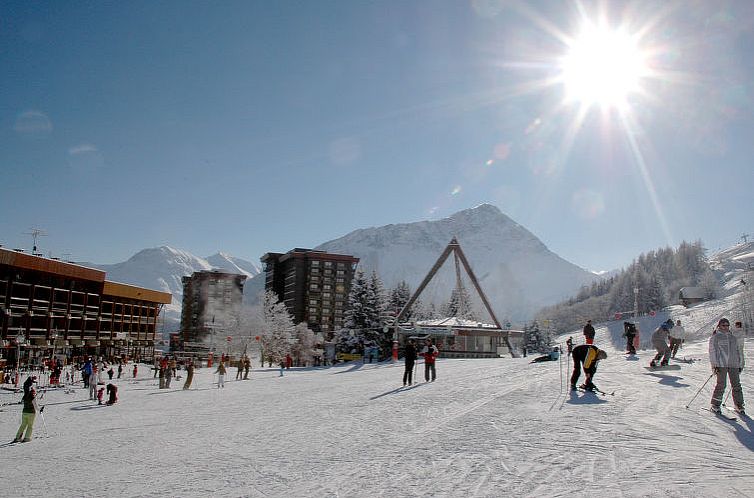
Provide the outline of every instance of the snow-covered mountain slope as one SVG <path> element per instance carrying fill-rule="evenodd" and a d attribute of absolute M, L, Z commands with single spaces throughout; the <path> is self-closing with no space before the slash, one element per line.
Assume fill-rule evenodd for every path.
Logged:
<path fill-rule="evenodd" d="M 172 302 L 164 308 L 165 331 L 177 330 L 180 319 L 183 292 L 182 277 L 189 276 L 198 271 L 218 269 L 231 273 L 245 274 L 250 278 L 260 273 L 258 266 L 250 262 L 221 253 L 205 258 L 197 257 L 189 252 L 166 246 L 141 250 L 126 261 L 110 265 L 102 265 L 87 263 L 87 265 L 106 271 L 108 280 L 130 284 L 171 293 L 173 297 Z"/>
<path fill-rule="evenodd" d="M 220 269 L 226 272 L 231 273 L 245 275 L 250 279 L 260 273 L 260 266 L 246 260 L 232 256 L 222 252 L 219 252 L 204 259 L 210 264 L 211 264 L 214 269 Z"/>
<path fill-rule="evenodd" d="M 389 225 L 380 227 L 357 230 L 337 239 L 319 245 L 315 249 L 338 253 L 350 254 L 360 258 L 360 267 L 366 272 L 376 270 L 387 288 L 392 288 L 402 280 L 406 281 L 415 290 L 453 237 L 457 237 L 461 247 L 499 319 L 521 320 L 530 317 L 533 312 L 542 306 L 553 303 L 575 293 L 582 285 L 589 284 L 599 277 L 561 258 L 550 250 L 530 232 L 499 211 L 495 206 L 484 204 L 475 208 L 461 211 L 441 220 Z M 455 279 L 454 264 L 451 256 L 434 282 L 422 295 L 422 299 L 439 305 L 448 301 Z M 473 298 L 474 291 L 468 286 Z"/>

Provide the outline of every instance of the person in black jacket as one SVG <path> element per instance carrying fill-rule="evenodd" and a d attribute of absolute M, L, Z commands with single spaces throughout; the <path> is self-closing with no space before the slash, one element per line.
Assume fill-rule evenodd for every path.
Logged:
<path fill-rule="evenodd" d="M 32 387 L 23 396 L 22 401 L 24 406 L 22 412 L 22 422 L 20 426 L 13 442 L 26 442 L 31 441 L 34 423 L 36 415 L 39 411 L 36 399 L 36 390 Z"/>
<path fill-rule="evenodd" d="M 417 358 L 417 352 L 414 340 L 413 339 L 409 339 L 405 349 L 405 368 L 403 378 L 403 385 L 406 386 L 408 381 L 408 386 L 412 385 L 412 378 L 415 362 Z"/>
<path fill-rule="evenodd" d="M 580 376 L 582 364 L 586 379 L 585 383 L 580 387 L 586 390 L 594 391 L 596 387 L 593 383 L 593 378 L 596 372 L 597 362 L 607 357 L 606 352 L 590 344 L 583 344 L 575 347 L 572 352 L 572 356 L 574 363 L 574 369 L 570 380 L 571 390 L 577 390 L 576 384 Z"/>

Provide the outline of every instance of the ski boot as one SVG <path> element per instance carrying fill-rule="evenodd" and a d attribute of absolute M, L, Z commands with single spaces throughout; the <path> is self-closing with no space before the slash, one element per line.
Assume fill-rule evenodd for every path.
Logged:
<path fill-rule="evenodd" d="M 657 365 L 656 361 L 652 360 L 650 363 L 650 367 L 652 368 L 656 368 L 657 366 Z"/>
<path fill-rule="evenodd" d="M 668 361 L 667 360 L 663 360 L 660 364 L 660 366 L 666 366 L 668 365 Z"/>

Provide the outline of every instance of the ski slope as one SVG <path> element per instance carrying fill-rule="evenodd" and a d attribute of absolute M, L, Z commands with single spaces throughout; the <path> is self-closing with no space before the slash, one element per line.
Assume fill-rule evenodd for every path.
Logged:
<path fill-rule="evenodd" d="M 676 371 L 646 371 L 651 351 L 641 351 L 636 362 L 605 343 L 608 328 L 597 329 L 597 344 L 606 347 L 610 356 L 600 364 L 595 383 L 615 396 L 567 391 L 567 362 L 528 363 L 531 358 L 476 360 L 438 360 L 438 381 L 400 390 L 403 364 L 353 364 L 286 371 L 282 378 L 277 369 L 255 368 L 249 381 L 233 381 L 234 369 L 224 389 L 213 387 L 214 374 L 207 368 L 197 371 L 195 390 L 183 391 L 177 381 L 171 390 L 159 390 L 146 365 L 136 380 L 120 380 L 120 402 L 112 407 L 97 406 L 82 387 L 67 395 L 61 390 L 47 392 L 44 398 L 47 439 L 41 418 L 37 418 L 34 441 L 0 448 L 5 463 L 4 496 L 38 496 L 54 490 L 57 496 L 451 496 L 708 496 L 749 496 L 754 488 L 754 422 L 746 418 L 731 423 L 700 409 L 708 405 L 712 385 L 708 385 L 688 410 L 685 406 L 710 374 L 705 342 L 690 344 L 678 355 L 701 359 Z M 0 411 L 0 432 L 11 440 L 20 422 L 20 405 L 9 405 Z M 742 375 L 745 395 L 751 399 L 754 379 L 748 369 Z M 7 403 L 16 395 L 5 392 L 0 399 Z"/>
<path fill-rule="evenodd" d="M 38 415 L 33 442 L 0 447 L 4 469 L 1 496 L 86 496 L 161 497 L 165 496 L 332 497 L 634 496 L 707 497 L 750 496 L 754 494 L 754 422 L 746 417 L 730 422 L 702 409 L 709 406 L 713 381 L 686 407 L 712 373 L 707 360 L 707 340 L 720 315 L 736 320 L 742 298 L 738 283 L 747 269 L 734 266 L 753 254 L 751 242 L 720 258 L 729 295 L 688 309 L 674 305 L 653 317 L 640 317 L 641 348 L 637 359 L 623 355 L 622 320 L 596 325 L 596 344 L 610 355 L 599 365 L 595 383 L 614 397 L 568 391 L 569 363 L 564 354 L 559 362 L 529 363 L 530 358 L 456 360 L 438 359 L 436 382 L 401 388 L 403 364 L 344 364 L 328 367 L 290 369 L 281 378 L 278 369 L 254 368 L 249 381 L 235 381 L 232 368 L 225 389 L 217 389 L 211 368 L 198 369 L 192 390 L 183 391 L 179 381 L 169 390 L 159 390 L 148 365 L 140 365 L 138 378 L 118 381 L 120 402 L 112 407 L 98 406 L 81 386 L 66 394 L 62 388 L 44 393 L 44 421 Z M 681 319 L 689 338 L 677 356 L 698 361 L 679 364 L 680 370 L 646 370 L 655 350 L 649 349 L 651 331 L 667 318 Z M 18 394 L 0 390 L 0 432 L 10 442 L 21 419 Z M 746 367 L 741 376 L 749 411 L 754 415 L 754 360 L 747 344 Z M 573 332 L 576 344 L 583 342 L 580 331 Z M 557 339 L 562 345 L 569 333 Z"/>

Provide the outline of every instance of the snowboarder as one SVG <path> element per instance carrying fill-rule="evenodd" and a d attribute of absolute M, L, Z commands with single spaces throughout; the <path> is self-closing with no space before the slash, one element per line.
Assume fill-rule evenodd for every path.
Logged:
<path fill-rule="evenodd" d="M 415 362 L 417 358 L 417 353 L 415 343 L 413 339 L 409 339 L 405 349 L 404 366 L 403 385 L 406 386 L 407 382 L 410 387 L 412 384 L 412 378 Z"/>
<path fill-rule="evenodd" d="M 583 336 L 584 334 L 586 344 L 590 345 L 593 344 L 595 335 L 595 330 L 592 324 L 592 320 L 587 320 L 587 322 L 583 329 Z"/>
<path fill-rule="evenodd" d="M 671 351 L 668 342 L 669 330 L 674 327 L 673 320 L 669 319 L 663 323 L 653 332 L 651 339 L 653 347 L 658 351 L 654 358 L 650 363 L 650 367 L 657 367 L 657 361 L 661 359 L 660 366 L 664 366 L 668 364 Z"/>
<path fill-rule="evenodd" d="M 729 377 L 736 412 L 745 415 L 744 408 L 744 400 L 742 388 L 740 381 L 740 373 L 742 369 L 742 364 L 739 354 L 739 347 L 735 336 L 731 333 L 729 320 L 723 317 L 719 320 L 718 324 L 709 341 L 709 354 L 710 362 L 713 372 L 716 376 L 716 385 L 713 392 L 711 402 L 711 411 L 720 414 L 723 394 L 726 388 L 726 382 Z"/>
<path fill-rule="evenodd" d="M 118 387 L 111 383 L 110 382 L 107 386 L 108 402 L 107 400 L 106 405 L 112 405 L 116 403 L 118 399 L 117 395 Z"/>
<path fill-rule="evenodd" d="M 595 375 L 598 362 L 603 359 L 607 358 L 606 352 L 590 344 L 576 346 L 573 350 L 572 355 L 574 362 L 574 369 L 570 380 L 571 390 L 577 390 L 576 384 L 580 376 L 582 365 L 586 379 L 584 384 L 581 387 L 586 390 L 595 391 L 596 387 L 593 382 L 594 375 Z"/>
<path fill-rule="evenodd" d="M 677 320 L 674 327 L 669 330 L 670 345 L 671 353 L 671 358 L 675 358 L 678 350 L 682 345 L 685 341 L 685 328 L 681 325 L 681 321 Z"/>
<path fill-rule="evenodd" d="M 436 378 L 436 371 L 435 362 L 436 358 L 439 354 L 438 350 L 432 343 L 431 339 L 426 339 L 426 344 L 423 350 L 422 349 L 422 354 L 425 360 L 425 381 L 430 383 L 430 377 L 432 382 L 434 382 Z"/>
<path fill-rule="evenodd" d="M 219 374 L 218 375 L 218 388 L 224 388 L 224 379 L 226 372 L 225 364 L 222 360 L 219 364 L 217 369 L 215 373 Z"/>
<path fill-rule="evenodd" d="M 636 354 L 636 348 L 635 350 L 634 340 L 636 336 L 636 324 L 629 322 L 624 322 L 624 331 L 623 335 L 626 339 L 626 344 L 627 354 Z"/>
<path fill-rule="evenodd" d="M 37 404 L 36 395 L 36 390 L 32 387 L 24 395 L 22 399 L 23 404 L 22 415 L 22 421 L 13 442 L 26 442 L 31 441 L 32 437 L 34 423 L 36 415 L 40 410 Z M 24 436 L 22 440 L 22 435 Z"/>
<path fill-rule="evenodd" d="M 537 357 L 538 358 L 533 359 L 530 363 L 550 361 L 557 361 L 559 358 L 560 352 L 557 346 L 551 352 L 545 355 Z"/>

